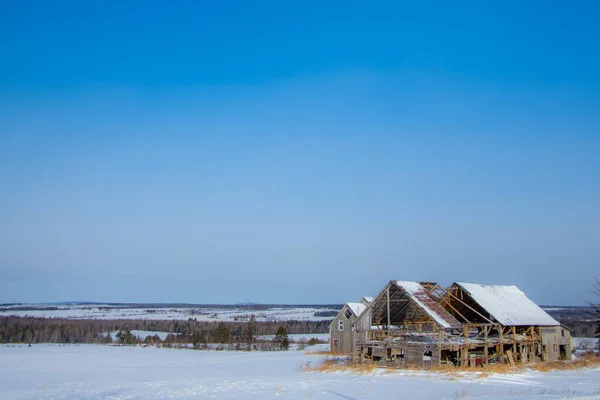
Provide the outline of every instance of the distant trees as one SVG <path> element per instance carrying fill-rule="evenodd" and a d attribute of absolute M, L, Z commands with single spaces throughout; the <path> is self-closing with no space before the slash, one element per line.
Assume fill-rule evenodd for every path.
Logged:
<path fill-rule="evenodd" d="M 208 343 L 240 343 L 241 349 L 268 348 L 264 340 L 257 338 L 258 335 L 275 335 L 281 326 L 289 334 L 327 333 L 329 321 L 300 321 L 296 320 L 286 321 L 257 321 L 256 317 L 249 316 L 243 321 L 204 321 L 140 320 L 98 320 L 4 316 L 0 316 L 0 343 L 94 343 L 103 344 L 110 343 L 108 332 L 122 332 L 121 341 L 113 334 L 112 340 L 116 343 L 144 342 L 148 344 L 194 344 L 197 349 Z M 157 335 L 139 340 L 133 335 L 127 335 L 133 331 L 164 332 L 173 334 L 162 340 Z M 278 343 L 268 340 L 268 345 L 279 348 Z M 592 330 L 587 337 L 594 335 Z"/>
<path fill-rule="evenodd" d="M 147 335 L 144 340 L 145 345 L 146 344 L 150 344 L 161 343 L 161 340 L 159 336 L 155 334 L 156 335 Z"/>
<path fill-rule="evenodd" d="M 274 342 L 278 345 L 280 350 L 288 350 L 290 344 L 288 335 L 287 331 L 284 326 L 280 325 L 277 330 L 274 340 Z"/>
<path fill-rule="evenodd" d="M 118 331 L 116 335 L 116 338 L 119 344 L 128 345 L 136 344 L 137 342 L 137 337 L 133 335 L 129 329 L 125 327 L 125 329 Z"/>

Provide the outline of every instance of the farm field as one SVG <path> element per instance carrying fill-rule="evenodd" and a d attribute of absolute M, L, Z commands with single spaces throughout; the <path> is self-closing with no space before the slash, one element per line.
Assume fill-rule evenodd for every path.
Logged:
<path fill-rule="evenodd" d="M 58 305 L 30 304 L 26 305 L 10 305 L 0 306 L 0 317 L 16 316 L 23 317 L 82 319 L 131 319 L 154 320 L 183 320 L 194 319 L 198 321 L 228 321 L 247 320 L 252 313 L 258 321 L 285 321 L 290 320 L 309 321 L 330 320 L 332 315 L 327 316 L 319 315 L 324 313 L 335 314 L 339 309 L 332 306 L 286 306 L 282 305 L 272 306 L 257 305 L 231 306 L 201 306 L 179 307 L 173 306 L 157 307 L 149 306 L 145 307 L 138 305 L 131 307 L 102 304 L 80 304 Z"/>
<path fill-rule="evenodd" d="M 600 398 L 600 368 L 575 371 L 527 372 L 519 374 L 478 376 L 475 372 L 449 375 L 434 372 L 377 370 L 367 375 L 359 375 L 346 372 L 302 372 L 302 366 L 319 364 L 323 356 L 300 351 L 266 352 L 193 351 L 146 347 L 127 347 L 91 345 L 1 345 L 0 350 L 0 399 L 166 399 L 265 399 L 269 398 L 296 399 L 448 399 L 474 398 L 497 399 L 529 398 L 533 399 Z"/>

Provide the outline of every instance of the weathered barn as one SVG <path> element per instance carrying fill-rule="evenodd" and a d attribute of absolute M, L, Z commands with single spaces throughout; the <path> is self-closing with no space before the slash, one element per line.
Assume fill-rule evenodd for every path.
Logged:
<path fill-rule="evenodd" d="M 434 300 L 426 289 L 419 282 L 395 281 L 390 281 L 370 305 L 370 317 L 359 318 L 355 324 L 355 329 L 360 333 L 364 333 L 357 342 L 355 349 L 356 360 L 372 360 L 388 366 L 399 367 L 407 365 L 429 366 L 440 362 L 440 344 L 444 332 L 458 331 L 463 327 L 458 321 Z"/>
<path fill-rule="evenodd" d="M 427 366 L 440 363 L 459 365 L 485 365 L 492 363 L 567 360 L 571 357 L 570 332 L 551 317 L 515 286 L 497 286 L 466 283 L 455 283 L 448 288 L 429 282 L 390 281 L 372 302 L 367 309 L 350 322 L 352 335 L 339 337 L 337 346 L 354 355 L 357 361 L 373 360 L 387 366 L 398 367 L 406 365 Z"/>
<path fill-rule="evenodd" d="M 330 337 L 330 348 L 332 352 L 343 354 L 353 354 L 356 339 L 355 332 L 353 328 L 354 323 L 365 311 L 372 300 L 371 297 L 366 296 L 362 298 L 360 303 L 346 303 L 334 319 L 329 325 Z"/>

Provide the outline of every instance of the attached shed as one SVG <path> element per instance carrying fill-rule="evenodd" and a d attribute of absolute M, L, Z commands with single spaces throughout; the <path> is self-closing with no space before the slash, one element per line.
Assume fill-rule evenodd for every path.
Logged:
<path fill-rule="evenodd" d="M 571 360 L 572 358 L 572 347 L 571 332 L 569 328 L 563 325 L 558 326 L 546 326 L 541 328 L 542 357 L 544 361 Z"/>

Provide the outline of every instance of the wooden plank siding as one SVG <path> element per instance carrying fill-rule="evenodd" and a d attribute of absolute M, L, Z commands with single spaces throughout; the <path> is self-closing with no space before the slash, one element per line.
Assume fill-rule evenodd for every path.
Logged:
<path fill-rule="evenodd" d="M 541 341 L 543 348 L 543 352 L 546 359 L 542 361 L 548 361 L 571 360 L 571 338 L 569 330 L 562 326 L 557 326 L 553 327 L 541 327 Z"/>
<path fill-rule="evenodd" d="M 410 367 L 408 366 L 426 368 L 440 364 L 440 354 L 438 344 L 417 344 L 399 341 L 393 343 L 389 342 L 382 342 L 378 343 L 358 341 L 357 346 L 357 361 L 362 362 L 367 360 L 375 362 L 382 366 L 395 368 Z"/>
<path fill-rule="evenodd" d="M 330 325 L 330 351 L 333 353 L 346 354 L 350 355 L 354 353 L 355 339 L 355 333 L 352 325 L 358 318 L 346 304 L 334 319 Z M 350 318 L 346 316 L 348 310 L 350 310 Z"/>
<path fill-rule="evenodd" d="M 356 333 L 356 340 L 367 340 L 371 338 L 370 336 L 372 320 L 371 315 L 371 310 L 369 306 L 356 320 L 353 325 Z"/>

